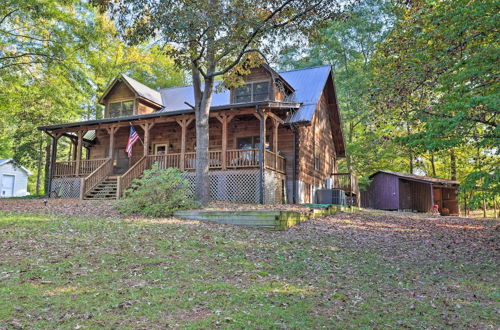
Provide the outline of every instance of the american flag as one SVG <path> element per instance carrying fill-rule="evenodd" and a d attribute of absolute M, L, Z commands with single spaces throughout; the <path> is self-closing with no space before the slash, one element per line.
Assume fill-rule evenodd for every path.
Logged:
<path fill-rule="evenodd" d="M 135 126 L 130 126 L 130 132 L 128 142 L 125 149 L 127 153 L 129 158 L 132 157 L 132 147 L 134 144 L 139 138 L 139 136 L 136 131 L 134 127 Z"/>

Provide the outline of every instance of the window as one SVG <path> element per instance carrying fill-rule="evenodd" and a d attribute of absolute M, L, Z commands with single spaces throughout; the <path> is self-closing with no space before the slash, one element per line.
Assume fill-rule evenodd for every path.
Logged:
<path fill-rule="evenodd" d="M 237 138 L 237 149 L 256 149 L 260 148 L 260 137 L 258 136 L 253 136 L 249 137 L 241 137 Z M 267 136 L 266 139 L 266 149 L 269 149 L 269 136 Z"/>
<path fill-rule="evenodd" d="M 251 84 L 249 84 L 236 88 L 235 93 L 235 103 L 240 103 L 251 102 L 252 95 L 251 94 L 252 88 Z"/>
<path fill-rule="evenodd" d="M 263 82 L 258 82 L 246 84 L 242 86 L 235 89 L 234 96 L 234 103 L 240 103 L 261 101 L 269 99 L 269 84 L 268 80 Z"/>
<path fill-rule="evenodd" d="M 133 115 L 134 107 L 134 103 L 133 99 L 128 101 L 114 102 L 109 104 L 108 117 L 110 118 Z"/>

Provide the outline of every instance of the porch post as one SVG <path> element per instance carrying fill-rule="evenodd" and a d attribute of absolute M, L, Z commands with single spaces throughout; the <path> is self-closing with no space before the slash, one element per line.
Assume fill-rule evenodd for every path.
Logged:
<path fill-rule="evenodd" d="M 228 124 L 232 119 L 235 115 L 230 115 L 222 114 L 222 115 L 215 117 L 221 122 L 222 126 L 222 153 L 221 157 L 222 167 L 223 170 L 227 169 L 227 128 Z"/>
<path fill-rule="evenodd" d="M 266 124 L 267 114 L 259 110 L 257 105 L 255 115 L 260 121 L 260 141 L 259 156 L 260 162 L 259 160 L 260 176 L 260 203 L 263 204 L 265 200 L 264 195 L 265 194 L 264 189 L 264 179 L 265 173 L 264 175 L 265 163 L 265 146 L 266 128 Z"/>
<path fill-rule="evenodd" d="M 57 159 L 57 148 L 58 140 L 62 134 L 63 133 L 56 133 L 53 135 L 47 132 L 52 139 L 52 145 L 50 159 L 50 169 L 48 175 L 49 175 L 48 184 L 48 190 L 46 193 L 47 196 L 50 197 L 52 184 L 52 179 L 54 174 L 56 161 Z"/>
<path fill-rule="evenodd" d="M 277 171 L 278 167 L 278 132 L 279 122 L 273 118 L 273 151 L 275 154 L 275 162 L 274 167 Z"/>
<path fill-rule="evenodd" d="M 154 123 L 144 123 L 146 124 L 141 124 L 141 126 L 144 131 L 144 140 L 143 145 L 144 149 L 143 154 L 145 156 L 147 156 L 149 152 L 150 130 L 153 127 Z"/>
<path fill-rule="evenodd" d="M 109 149 L 108 158 L 112 159 L 114 155 L 113 156 L 114 150 L 114 146 L 115 134 L 119 127 L 113 126 L 106 128 L 107 131 L 110 137 L 109 145 Z"/>
<path fill-rule="evenodd" d="M 81 156 L 82 150 L 82 144 L 84 131 L 80 131 L 77 131 L 77 148 L 76 153 L 77 151 L 76 159 L 76 161 L 75 176 L 78 177 L 80 173 L 80 171 Z"/>
<path fill-rule="evenodd" d="M 182 118 L 177 120 L 177 122 L 181 127 L 181 152 L 180 165 L 180 169 L 183 170 L 185 169 L 185 159 L 186 139 L 186 131 L 188 126 L 194 118 Z"/>

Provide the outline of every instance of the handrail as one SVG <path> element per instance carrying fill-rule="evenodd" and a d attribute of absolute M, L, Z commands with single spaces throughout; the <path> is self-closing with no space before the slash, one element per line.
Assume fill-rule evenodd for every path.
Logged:
<path fill-rule="evenodd" d="M 148 169 L 151 166 L 148 166 L 147 156 L 144 156 L 138 160 L 133 166 L 128 169 L 126 173 L 121 176 L 117 180 L 117 198 L 120 198 L 122 194 L 125 190 L 129 188 L 133 181 L 135 179 L 139 177 L 143 174 L 144 170 Z"/>
<path fill-rule="evenodd" d="M 80 165 L 80 175 L 84 175 L 92 173 L 94 171 L 100 166 L 108 159 L 106 158 L 102 158 L 104 159 L 89 159 L 81 160 Z"/>
<path fill-rule="evenodd" d="M 113 163 L 111 158 L 109 158 L 98 167 L 90 174 L 86 177 L 82 179 L 82 185 L 81 190 L 82 194 L 82 198 L 88 193 L 105 178 L 110 174 L 113 168 Z"/>

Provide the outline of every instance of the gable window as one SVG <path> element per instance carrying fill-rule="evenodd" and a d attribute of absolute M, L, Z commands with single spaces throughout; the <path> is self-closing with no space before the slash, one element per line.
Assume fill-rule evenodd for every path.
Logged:
<path fill-rule="evenodd" d="M 269 81 L 259 82 L 249 83 L 239 87 L 235 89 L 234 96 L 234 103 L 240 103 L 261 101 L 269 99 Z"/>
<path fill-rule="evenodd" d="M 126 116 L 130 116 L 133 115 L 134 109 L 134 101 L 132 100 L 127 100 L 129 101 L 124 101 L 109 103 L 108 116 L 110 118 Z"/>

